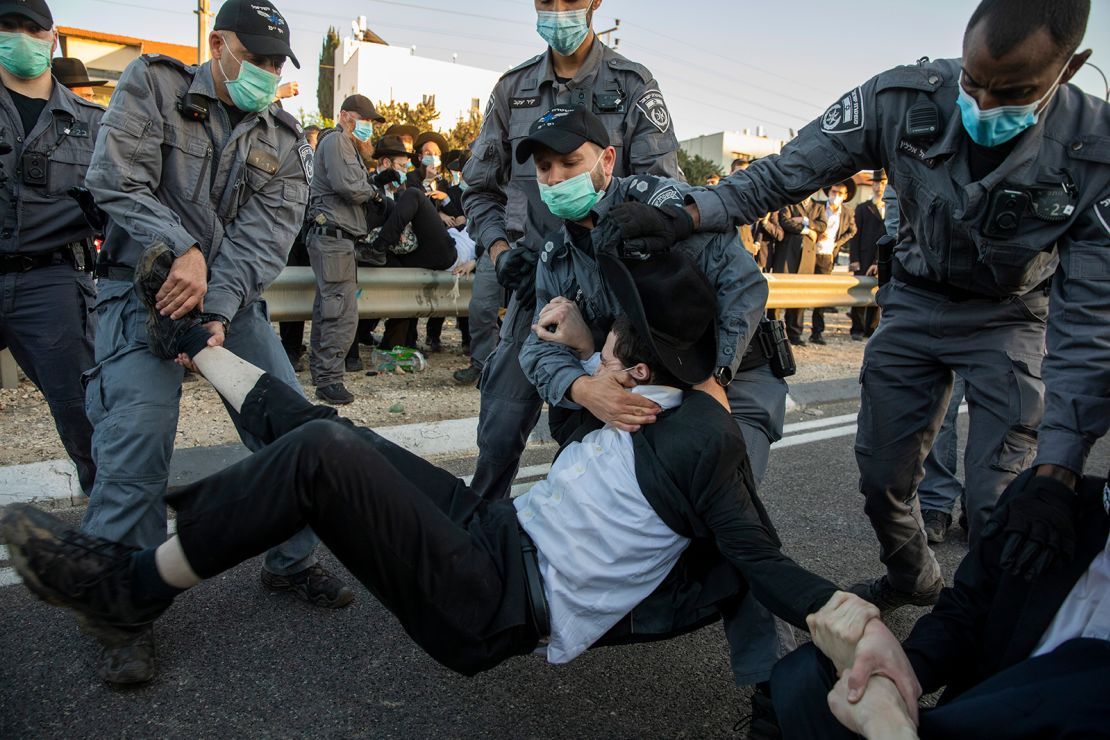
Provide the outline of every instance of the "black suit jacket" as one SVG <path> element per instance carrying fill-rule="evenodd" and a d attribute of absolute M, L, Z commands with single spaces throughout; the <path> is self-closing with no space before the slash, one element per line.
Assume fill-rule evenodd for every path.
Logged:
<path fill-rule="evenodd" d="M 770 612 L 805 631 L 805 616 L 821 608 L 838 588 L 833 583 L 807 571 L 781 552 L 781 542 L 757 496 L 742 436 L 730 414 L 715 399 L 700 391 L 689 391 L 680 407 L 663 412 L 654 424 L 647 425 L 633 435 L 636 477 L 645 498 L 670 530 L 693 541 L 662 584 L 598 644 L 606 644 L 664 637 L 693 629 L 718 618 L 749 589 Z M 586 424 L 573 436 L 572 441 L 597 428 L 596 424 Z"/>
<path fill-rule="evenodd" d="M 870 200 L 857 206 L 855 212 L 857 231 L 849 244 L 850 262 L 859 264 L 858 274 L 864 274 L 869 266 L 875 263 L 877 256 L 877 241 L 886 233 L 883 219 L 879 214 L 877 206 Z"/>
<path fill-rule="evenodd" d="M 1075 555 L 1070 563 L 1029 582 L 1003 572 L 999 565 L 1003 537 L 984 539 L 961 563 L 951 587 L 945 589 L 932 612 L 919 620 L 903 646 L 926 694 L 948 686 L 941 702 L 950 700 L 995 674 L 1028 658 L 1078 579 L 1085 573 L 1091 562 L 1106 545 L 1110 521 L 1102 502 L 1104 480 L 1088 477 L 1080 484 Z M 1004 502 L 1032 473 L 1028 471 L 1015 480 L 999 502 Z"/>

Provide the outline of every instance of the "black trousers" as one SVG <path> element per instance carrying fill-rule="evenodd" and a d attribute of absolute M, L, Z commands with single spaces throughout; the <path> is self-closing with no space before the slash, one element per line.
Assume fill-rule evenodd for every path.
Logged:
<path fill-rule="evenodd" d="M 937 708 L 921 710 L 919 737 L 949 740 L 992 738 L 1110 738 L 1110 702 L 1107 691 L 1110 684 L 1110 641 L 1085 638 L 1068 641 L 1049 654 L 1020 662 L 950 700 L 943 696 Z M 811 642 L 778 662 L 771 677 L 772 700 L 785 739 L 857 738 L 840 724 L 828 708 L 826 696 L 838 680 L 832 663 Z"/>
<path fill-rule="evenodd" d="M 244 460 L 177 492 L 167 500 L 178 512 L 178 536 L 194 572 L 207 579 L 263 552 L 309 526 L 363 585 L 398 618 L 405 631 L 436 661 L 466 676 L 488 669 L 512 656 L 532 652 L 539 640 L 531 625 L 517 520 L 512 502 L 485 503 L 457 478 L 363 428 L 356 428 L 328 407 L 312 405 L 272 376 L 264 375 L 247 397 L 241 416 L 244 426 L 269 444 Z"/>

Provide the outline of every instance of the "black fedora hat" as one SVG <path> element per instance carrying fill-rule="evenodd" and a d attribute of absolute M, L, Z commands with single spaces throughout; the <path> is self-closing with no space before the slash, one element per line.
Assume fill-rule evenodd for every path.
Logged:
<path fill-rule="evenodd" d="M 52 71 L 55 78 L 64 86 L 68 88 L 79 87 L 93 87 L 106 85 L 108 80 L 93 80 L 89 78 L 86 67 L 80 59 L 67 57 L 57 57 L 52 60 Z"/>
<path fill-rule="evenodd" d="M 445 137 L 434 131 L 428 131 L 420 134 L 416 139 L 414 143 L 414 152 L 418 154 L 425 143 L 434 142 L 440 147 L 441 157 L 449 151 L 450 147 Z"/>
<path fill-rule="evenodd" d="M 408 158 L 410 155 L 399 136 L 391 135 L 384 135 L 376 142 L 372 157 L 374 159 L 380 159 L 385 157 L 394 158 L 399 157 Z"/>
<path fill-rule="evenodd" d="M 400 138 L 406 136 L 410 138 L 415 142 L 420 133 L 419 128 L 413 125 L 407 124 L 393 124 L 386 129 L 383 136 L 392 136 Z"/>
<path fill-rule="evenodd" d="M 855 197 L 857 190 L 856 183 L 851 178 L 846 180 L 830 185 L 822 189 L 827 197 L 830 188 L 837 185 L 843 185 L 847 190 L 847 194 L 844 202 L 850 202 Z"/>
<path fill-rule="evenodd" d="M 716 367 L 718 344 L 715 291 L 704 274 L 687 258 L 677 251 L 642 261 L 623 261 L 609 254 L 599 255 L 599 266 L 607 285 L 638 332 L 648 339 L 665 368 L 678 380 L 691 385 L 700 383 L 711 376 Z"/>

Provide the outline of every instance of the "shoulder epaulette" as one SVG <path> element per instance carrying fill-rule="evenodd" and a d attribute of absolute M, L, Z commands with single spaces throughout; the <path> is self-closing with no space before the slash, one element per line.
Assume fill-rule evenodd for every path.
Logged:
<path fill-rule="evenodd" d="M 639 76 L 644 83 L 649 82 L 652 78 L 652 73 L 643 65 L 632 61 L 614 52 L 614 56 L 610 57 L 607 61 L 607 63 L 611 69 L 631 72 Z"/>
<path fill-rule="evenodd" d="M 299 138 L 303 136 L 303 129 L 301 125 L 293 115 L 283 109 L 277 108 L 273 113 L 275 120 L 293 131 L 295 135 Z"/>
<path fill-rule="evenodd" d="M 510 69 L 503 74 L 500 79 L 503 79 L 511 75 L 516 72 L 526 69 L 537 64 L 543 59 L 545 52 L 533 57 Z"/>
<path fill-rule="evenodd" d="M 187 64 L 179 59 L 169 56 L 161 54 L 143 54 L 140 58 L 148 64 L 165 64 L 173 67 L 190 76 L 195 75 L 196 71 L 196 66 Z"/>

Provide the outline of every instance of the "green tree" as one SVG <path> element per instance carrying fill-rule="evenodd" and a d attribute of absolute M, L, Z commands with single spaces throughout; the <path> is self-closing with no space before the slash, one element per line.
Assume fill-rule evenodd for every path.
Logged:
<path fill-rule="evenodd" d="M 407 103 L 399 103 L 392 99 L 387 103 L 379 101 L 375 106 L 378 113 L 385 118 L 385 122 L 375 125 L 375 131 L 384 131 L 390 126 L 396 124 L 404 124 L 416 126 L 421 132 L 432 130 L 431 122 L 439 118 L 439 114 L 435 106 L 434 96 L 425 96 L 423 100 L 415 106 L 411 106 Z"/>
<path fill-rule="evenodd" d="M 477 138 L 480 131 L 483 119 L 481 111 L 477 109 L 472 109 L 468 118 L 460 118 L 454 128 L 445 135 L 451 149 L 468 149 Z"/>
<path fill-rule="evenodd" d="M 698 155 L 691 156 L 681 148 L 677 151 L 678 163 L 685 175 L 687 182 L 693 185 L 704 185 L 707 177 L 713 174 L 723 176 L 721 169 L 714 163 Z"/>
<path fill-rule="evenodd" d="M 324 39 L 320 53 L 317 92 L 317 97 L 320 116 L 326 120 L 334 113 L 334 67 L 335 53 L 339 46 L 340 42 L 337 29 L 330 26 Z"/>

